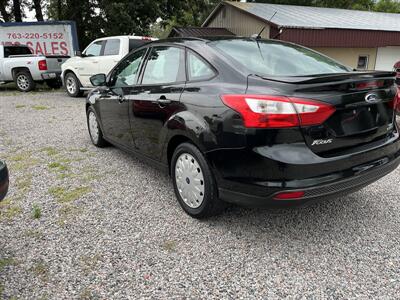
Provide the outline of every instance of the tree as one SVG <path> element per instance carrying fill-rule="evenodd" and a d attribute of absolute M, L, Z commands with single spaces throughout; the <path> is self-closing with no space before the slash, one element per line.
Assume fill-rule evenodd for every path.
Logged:
<path fill-rule="evenodd" d="M 33 7 L 36 13 L 36 17 L 37 21 L 42 21 L 44 20 L 43 16 L 41 0 L 33 0 Z"/>
<path fill-rule="evenodd" d="M 22 22 L 22 18 L 21 5 L 20 0 L 13 0 L 13 8 L 14 18 L 15 22 Z"/>
<path fill-rule="evenodd" d="M 380 0 L 375 4 L 374 9 L 375 11 L 393 13 L 400 13 L 400 3 L 394 0 Z"/>
<path fill-rule="evenodd" d="M 0 22 L 10 22 L 11 20 L 11 15 L 8 10 L 9 5 L 9 1 L 7 0 L 0 0 Z"/>

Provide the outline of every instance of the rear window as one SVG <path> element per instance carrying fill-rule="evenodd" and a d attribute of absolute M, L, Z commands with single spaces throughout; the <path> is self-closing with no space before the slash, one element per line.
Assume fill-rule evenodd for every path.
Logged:
<path fill-rule="evenodd" d="M 132 39 L 129 39 L 129 51 L 131 51 L 149 42 L 151 42 L 151 40 Z"/>
<path fill-rule="evenodd" d="M 12 46 L 14 47 L 6 47 L 8 46 L 4 47 L 4 57 L 8 57 L 12 55 L 28 55 L 32 54 L 31 50 L 27 47 L 18 47 Z"/>
<path fill-rule="evenodd" d="M 106 42 L 104 48 L 104 56 L 113 55 L 117 55 L 119 54 L 120 46 L 120 40 L 118 39 L 109 39 L 111 40 L 106 40 Z"/>
<path fill-rule="evenodd" d="M 350 69 L 327 57 L 319 53 L 300 46 L 273 41 L 248 39 L 249 40 L 241 40 L 234 39 L 230 40 L 221 40 L 210 42 L 209 45 L 215 48 L 238 63 L 242 64 L 249 72 L 260 75 L 277 76 L 302 76 L 349 72 Z"/>

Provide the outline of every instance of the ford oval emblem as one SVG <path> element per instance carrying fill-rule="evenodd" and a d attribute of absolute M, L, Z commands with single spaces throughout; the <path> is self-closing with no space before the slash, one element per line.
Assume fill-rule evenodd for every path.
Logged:
<path fill-rule="evenodd" d="M 365 96 L 365 101 L 369 103 L 376 103 L 380 101 L 381 100 L 378 96 L 378 95 L 374 93 L 370 93 Z"/>

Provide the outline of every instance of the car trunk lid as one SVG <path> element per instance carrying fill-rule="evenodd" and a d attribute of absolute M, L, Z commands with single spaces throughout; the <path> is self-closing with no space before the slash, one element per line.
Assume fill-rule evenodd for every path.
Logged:
<path fill-rule="evenodd" d="M 287 77 L 262 77 L 263 81 L 268 81 L 274 86 L 277 94 L 281 88 L 290 97 L 309 99 L 329 104 L 335 108 L 335 112 L 321 124 L 310 126 L 302 126 L 302 132 L 306 143 L 312 151 L 321 156 L 328 157 L 336 156 L 355 151 L 358 147 L 373 144 L 377 141 L 385 139 L 393 135 L 395 130 L 393 101 L 396 95 L 396 88 L 394 84 L 394 72 L 350 72 L 348 73 L 320 75 L 303 77 L 299 76 Z"/>

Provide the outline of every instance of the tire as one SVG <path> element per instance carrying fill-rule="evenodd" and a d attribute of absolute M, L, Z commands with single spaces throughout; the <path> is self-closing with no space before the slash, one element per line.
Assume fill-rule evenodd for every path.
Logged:
<path fill-rule="evenodd" d="M 70 72 L 65 75 L 64 80 L 65 89 L 67 93 L 70 97 L 79 97 L 83 96 L 84 91 L 82 91 L 80 90 L 81 84 L 75 74 L 74 74 Z"/>
<path fill-rule="evenodd" d="M 179 203 L 185 212 L 191 216 L 200 219 L 205 218 L 219 214 L 225 209 L 226 204 L 218 198 L 218 192 L 216 182 L 211 170 L 205 158 L 199 149 L 190 143 L 182 143 L 174 151 L 171 161 L 171 175 L 175 193 Z"/>
<path fill-rule="evenodd" d="M 18 90 L 22 92 L 28 92 L 34 89 L 36 84 L 35 83 L 29 71 L 25 70 L 19 70 L 21 71 L 16 71 L 14 77 L 14 81 Z"/>
<path fill-rule="evenodd" d="M 89 135 L 93 144 L 97 147 L 102 148 L 107 146 L 108 142 L 104 139 L 102 131 L 97 120 L 97 117 L 92 107 L 89 107 L 87 111 L 87 123 Z"/>
<path fill-rule="evenodd" d="M 59 89 L 62 85 L 60 80 L 58 79 L 53 79 L 51 80 L 47 80 L 46 83 L 49 88 L 54 89 Z"/>

